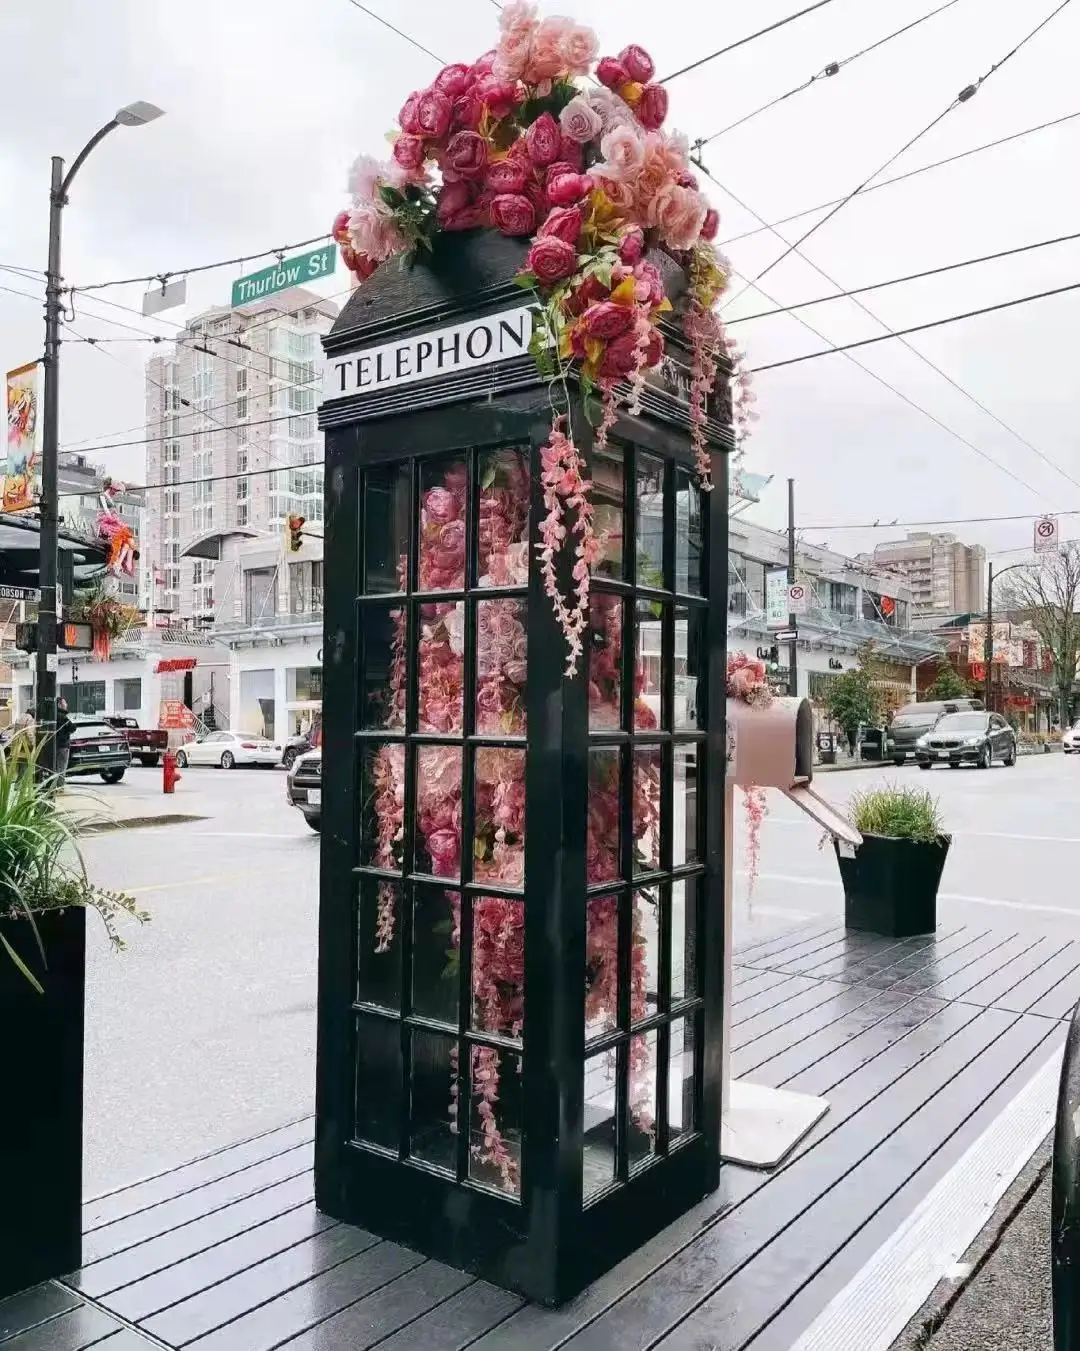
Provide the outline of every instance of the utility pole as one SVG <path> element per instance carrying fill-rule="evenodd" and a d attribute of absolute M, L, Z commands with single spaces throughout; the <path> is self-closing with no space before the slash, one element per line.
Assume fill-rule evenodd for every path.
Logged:
<path fill-rule="evenodd" d="M 794 479 L 788 478 L 788 562 L 787 577 L 789 587 L 796 582 L 796 547 L 794 493 Z M 798 697 L 797 636 L 788 644 L 788 659 L 789 675 L 788 694 L 792 697 Z M 797 634 L 797 616 L 789 611 L 788 618 L 788 627 L 793 634 Z"/>
<path fill-rule="evenodd" d="M 990 706 L 993 647 L 993 587 L 995 579 L 1010 571 L 1030 566 L 1030 563 L 1025 561 L 999 570 L 995 575 L 993 562 L 988 562 L 986 613 L 986 633 L 984 643 L 984 690 L 983 701 L 987 712 L 991 711 Z"/>

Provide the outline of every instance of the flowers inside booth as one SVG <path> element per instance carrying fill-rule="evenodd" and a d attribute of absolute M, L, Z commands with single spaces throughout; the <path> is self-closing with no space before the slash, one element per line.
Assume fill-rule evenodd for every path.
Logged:
<path fill-rule="evenodd" d="M 732 363 L 736 428 L 744 433 L 753 415 L 748 379 L 714 309 L 727 284 L 728 266 L 713 245 L 719 222 L 692 172 L 686 138 L 665 128 L 669 99 L 646 50 L 633 44 L 602 58 L 595 33 L 564 18 L 539 18 L 532 4 L 513 3 L 502 9 L 498 45 L 472 63 L 449 65 L 401 107 L 389 162 L 360 156 L 350 173 L 351 206 L 337 216 L 333 232 L 346 264 L 363 283 L 388 260 L 423 261 L 438 233 L 485 229 L 531 241 L 518 282 L 536 301 L 532 354 L 556 387 L 575 367 L 593 427 L 592 447 L 602 449 L 622 407 L 636 412 L 648 372 L 665 357 L 661 321 L 681 323 L 691 355 L 688 423 L 700 490 L 712 488 L 705 423 L 721 357 Z M 585 664 L 591 727 L 623 726 L 620 677 L 624 609 L 615 595 L 590 596 L 591 575 L 614 545 L 597 525 L 588 470 L 561 399 L 554 396 L 551 436 L 539 459 L 543 516 L 537 527 L 541 577 L 566 643 L 568 676 Z M 471 840 L 463 840 L 462 747 L 440 742 L 418 748 L 415 832 L 420 872 L 450 881 L 460 878 L 463 849 L 471 854 L 473 879 L 506 891 L 524 884 L 525 748 L 480 747 L 475 757 Z M 503 1039 L 520 1039 L 524 1020 L 524 934 L 522 901 L 491 894 L 473 902 L 472 989 L 474 1026 Z M 495 596 L 476 606 L 476 732 L 507 738 L 526 735 L 526 601 Z M 480 586 L 524 588 L 528 579 L 530 481 L 527 450 L 493 451 L 484 466 L 478 504 Z M 424 605 L 416 659 L 417 729 L 422 733 L 461 737 L 465 724 L 465 604 L 434 599 Z M 418 589 L 435 594 L 465 589 L 468 486 L 463 464 L 421 478 Z M 520 1187 L 517 1145 L 496 1114 L 513 1053 L 476 1047 L 471 1068 L 473 1151 L 491 1184 L 513 1193 Z M 616 1023 L 618 938 L 617 899 L 602 896 L 588 901 L 584 1014 L 590 1033 Z M 620 758 L 591 754 L 585 870 L 589 886 L 619 879 Z M 377 748 L 370 767 L 375 866 L 400 871 L 405 837 L 405 747 L 397 743 Z M 660 752 L 647 748 L 631 756 L 634 873 L 659 868 Z M 634 889 L 629 1001 L 634 1022 L 646 1015 L 659 922 L 647 886 Z M 393 611 L 389 678 L 378 696 L 377 725 L 400 732 L 406 723 L 405 609 Z M 632 1120 L 645 1138 L 651 1134 L 650 1039 L 631 1038 L 630 1093 Z M 398 887 L 380 885 L 375 950 L 389 954 L 401 924 Z M 636 679 L 631 720 L 638 731 L 658 726 L 641 671 Z M 461 941 L 459 905 L 447 891 L 447 963 L 455 964 Z M 662 273 L 665 255 L 682 269 L 686 286 L 673 311 Z M 456 1065 L 448 1096 L 451 1121 L 458 1118 Z M 562 554 L 568 554 L 569 585 L 560 586 Z M 397 560 L 403 590 L 406 559 Z"/>

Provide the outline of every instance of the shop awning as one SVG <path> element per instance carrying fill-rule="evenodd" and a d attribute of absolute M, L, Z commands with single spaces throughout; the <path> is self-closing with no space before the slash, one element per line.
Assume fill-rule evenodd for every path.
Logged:
<path fill-rule="evenodd" d="M 39 587 L 39 522 L 37 516 L 0 514 L 0 586 L 19 587 L 35 590 Z M 85 539 L 67 530 L 60 530 L 58 538 L 58 550 L 69 557 L 73 567 L 74 579 L 77 584 L 90 580 L 104 569 L 107 559 L 105 544 Z"/>

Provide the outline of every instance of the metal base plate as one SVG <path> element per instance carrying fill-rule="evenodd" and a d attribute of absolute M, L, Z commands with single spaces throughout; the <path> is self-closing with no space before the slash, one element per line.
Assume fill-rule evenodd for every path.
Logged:
<path fill-rule="evenodd" d="M 755 1168 L 768 1169 L 777 1166 L 829 1109 L 826 1099 L 741 1081 L 731 1081 L 728 1086 L 721 1133 L 721 1155 L 724 1160 Z"/>

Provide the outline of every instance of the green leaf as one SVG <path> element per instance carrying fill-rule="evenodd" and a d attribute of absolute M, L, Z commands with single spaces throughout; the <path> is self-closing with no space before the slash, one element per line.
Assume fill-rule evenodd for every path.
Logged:
<path fill-rule="evenodd" d="M 383 202 L 393 210 L 395 210 L 404 204 L 406 199 L 401 192 L 394 188 L 386 185 L 380 185 L 379 192 Z"/>
<path fill-rule="evenodd" d="M 16 952 L 4 935 L 0 933 L 0 942 L 15 965 L 39 994 L 44 994 L 44 989 L 36 978 Z"/>
<path fill-rule="evenodd" d="M 538 284 L 535 274 L 529 271 L 517 273 L 513 280 L 515 285 L 523 289 L 528 290 L 535 289 Z"/>
<path fill-rule="evenodd" d="M 496 479 L 497 471 L 496 463 L 490 460 L 485 466 L 481 481 L 481 490 L 485 491 L 493 485 Z"/>

